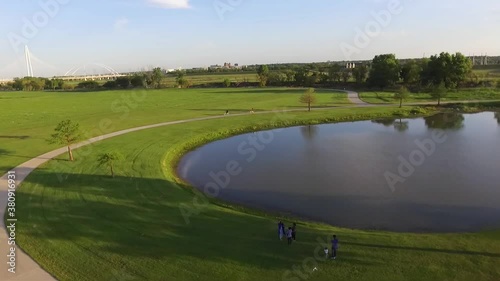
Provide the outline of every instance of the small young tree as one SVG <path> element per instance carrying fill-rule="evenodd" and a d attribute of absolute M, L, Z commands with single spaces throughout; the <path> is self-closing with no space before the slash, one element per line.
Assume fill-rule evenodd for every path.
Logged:
<path fill-rule="evenodd" d="M 190 83 L 188 79 L 186 78 L 185 77 L 185 72 L 183 71 L 178 71 L 177 73 L 176 82 L 178 87 L 181 88 L 188 88 L 190 87 Z"/>
<path fill-rule="evenodd" d="M 151 81 L 154 88 L 160 88 L 164 76 L 164 72 L 161 68 L 157 67 L 158 68 L 154 68 L 151 75 Z"/>
<path fill-rule="evenodd" d="M 308 110 L 310 113 L 311 109 L 311 104 L 314 104 L 316 101 L 315 89 L 311 88 L 308 88 L 305 93 L 301 96 L 299 100 L 300 102 L 308 105 Z"/>
<path fill-rule="evenodd" d="M 260 87 L 264 87 L 266 86 L 269 79 L 269 69 L 267 65 L 260 65 L 257 71 L 259 80 L 259 83 Z"/>
<path fill-rule="evenodd" d="M 115 152 L 110 152 L 106 153 L 103 153 L 99 155 L 97 160 L 99 164 L 99 166 L 106 166 L 110 168 L 111 175 L 114 179 L 114 163 L 122 158 L 121 155 Z"/>
<path fill-rule="evenodd" d="M 223 86 L 227 88 L 229 88 L 231 85 L 231 80 L 227 78 L 223 80 Z"/>
<path fill-rule="evenodd" d="M 437 99 L 438 101 L 438 106 L 440 106 L 441 99 L 446 97 L 448 92 L 448 91 L 444 83 L 443 82 L 438 85 L 438 86 L 434 88 L 431 94 L 432 98 Z"/>
<path fill-rule="evenodd" d="M 82 139 L 82 135 L 78 123 L 74 123 L 70 120 L 66 120 L 59 123 L 55 129 L 55 133 L 50 136 L 49 143 L 55 144 L 66 145 L 67 147 L 69 157 L 70 161 L 74 161 L 74 159 L 71 148 L 71 145 Z"/>
<path fill-rule="evenodd" d="M 398 107 L 402 108 L 402 104 L 404 100 L 407 100 L 409 96 L 409 92 L 407 88 L 403 86 L 394 94 L 394 99 L 398 100 L 400 104 L 400 106 Z"/>

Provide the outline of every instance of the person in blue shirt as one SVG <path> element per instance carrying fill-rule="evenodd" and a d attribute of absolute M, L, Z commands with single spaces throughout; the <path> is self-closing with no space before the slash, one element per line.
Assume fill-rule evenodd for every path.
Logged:
<path fill-rule="evenodd" d="M 337 235 L 333 235 L 333 239 L 331 240 L 332 246 L 332 258 L 335 259 L 336 259 L 338 247 L 339 247 L 339 241 L 336 236 Z"/>

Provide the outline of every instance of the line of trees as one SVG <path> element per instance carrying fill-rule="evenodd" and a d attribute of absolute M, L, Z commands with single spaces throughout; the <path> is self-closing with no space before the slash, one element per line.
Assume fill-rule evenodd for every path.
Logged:
<path fill-rule="evenodd" d="M 52 79 L 37 77 L 26 77 L 22 78 L 15 78 L 13 82 L 9 83 L 9 87 L 15 90 L 24 91 L 32 91 L 51 90 L 55 90 L 64 89 L 65 84 L 63 80 L 59 79 Z"/>
<path fill-rule="evenodd" d="M 465 85 L 466 80 L 472 76 L 472 61 L 460 53 L 454 54 L 442 53 L 433 56 L 428 59 L 399 61 L 394 54 L 385 54 L 376 56 L 371 62 L 357 65 L 353 68 L 347 68 L 338 64 L 324 65 L 320 66 L 313 64 L 274 71 L 270 71 L 268 66 L 259 66 L 257 73 L 260 86 L 295 86 L 308 87 L 333 86 L 355 82 L 358 86 L 382 89 L 389 88 L 394 88 L 401 85 L 418 91 L 428 89 L 432 89 L 443 83 L 447 90 Z"/>
<path fill-rule="evenodd" d="M 110 89 L 118 89 L 137 88 L 141 87 L 146 88 L 161 88 L 162 82 L 165 75 L 163 70 L 158 67 L 149 72 L 138 73 L 131 76 L 118 77 L 116 80 L 108 81 L 103 85 L 103 88 Z"/>

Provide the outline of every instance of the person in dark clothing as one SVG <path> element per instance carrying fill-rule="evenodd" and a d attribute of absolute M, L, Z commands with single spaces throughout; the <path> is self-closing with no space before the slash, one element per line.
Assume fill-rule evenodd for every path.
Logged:
<path fill-rule="evenodd" d="M 289 245 L 293 244 L 292 243 L 292 229 L 293 228 L 289 227 L 287 233 L 288 246 Z"/>
<path fill-rule="evenodd" d="M 293 223 L 293 225 L 291 229 L 292 229 L 292 236 L 293 240 L 296 240 L 296 223 Z"/>
<path fill-rule="evenodd" d="M 337 235 L 333 235 L 333 239 L 331 240 L 332 246 L 332 258 L 335 259 L 336 259 L 338 247 L 339 245 L 339 241 L 336 236 Z"/>

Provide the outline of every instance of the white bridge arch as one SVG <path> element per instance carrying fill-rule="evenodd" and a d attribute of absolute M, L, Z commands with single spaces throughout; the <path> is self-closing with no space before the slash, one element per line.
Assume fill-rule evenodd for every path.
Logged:
<path fill-rule="evenodd" d="M 111 67 L 104 64 L 96 63 L 89 63 L 91 64 L 86 64 L 76 67 L 72 68 L 65 73 L 62 77 L 57 77 L 57 78 L 65 80 L 104 80 L 115 79 L 119 77 L 127 76 L 119 73 Z M 86 70 L 90 66 L 96 66 L 108 72 L 104 74 L 93 74 L 89 75 L 85 73 L 84 74 L 80 74 L 82 70 Z"/>

